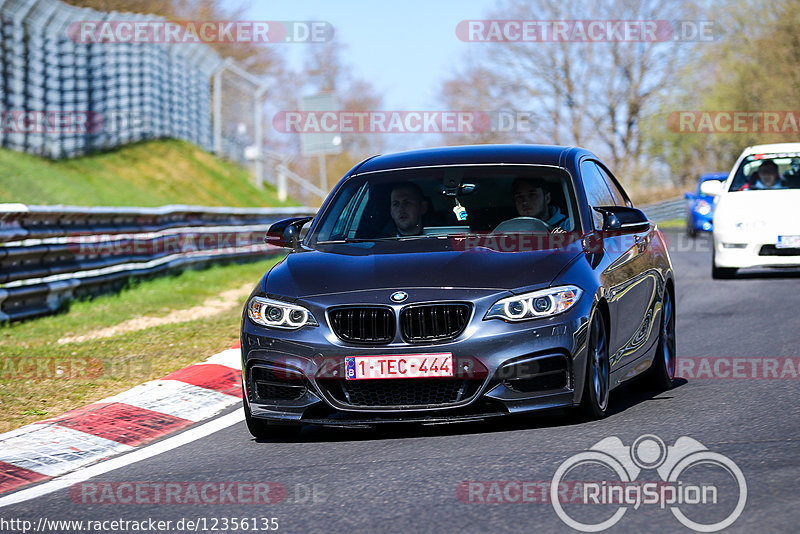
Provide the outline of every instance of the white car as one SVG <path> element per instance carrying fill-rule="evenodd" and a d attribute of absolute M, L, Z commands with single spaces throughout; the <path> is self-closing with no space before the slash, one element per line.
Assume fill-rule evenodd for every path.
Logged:
<path fill-rule="evenodd" d="M 715 196 L 713 224 L 712 278 L 732 278 L 738 269 L 754 267 L 789 267 L 800 266 L 800 142 L 751 146 L 742 152 L 726 182 L 706 182 L 702 191 Z"/>

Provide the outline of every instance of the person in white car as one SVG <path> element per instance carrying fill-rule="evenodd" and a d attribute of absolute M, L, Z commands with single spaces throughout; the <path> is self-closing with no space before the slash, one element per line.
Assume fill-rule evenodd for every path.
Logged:
<path fill-rule="evenodd" d="M 750 180 L 744 184 L 740 190 L 786 189 L 786 186 L 782 184 L 777 164 L 772 160 L 764 160 L 755 174 L 757 178 L 751 186 Z"/>

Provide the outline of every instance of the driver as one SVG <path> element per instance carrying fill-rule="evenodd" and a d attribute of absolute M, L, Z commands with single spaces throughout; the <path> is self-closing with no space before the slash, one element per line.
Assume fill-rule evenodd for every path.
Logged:
<path fill-rule="evenodd" d="M 411 181 L 394 186 L 391 192 L 390 201 L 390 213 L 396 232 L 397 237 L 421 235 L 423 229 L 422 218 L 428 209 L 428 204 L 420 187 Z"/>
<path fill-rule="evenodd" d="M 781 182 L 777 164 L 772 160 L 767 159 L 762 162 L 756 173 L 753 173 L 757 178 L 752 185 L 747 183 L 739 190 L 756 189 L 784 189 L 785 187 Z"/>
<path fill-rule="evenodd" d="M 551 195 L 540 181 L 524 178 L 516 178 L 512 185 L 513 196 L 517 212 L 520 216 L 540 219 L 547 225 L 551 232 L 566 232 L 564 226 L 568 217 L 560 212 L 559 206 L 550 206 Z"/>

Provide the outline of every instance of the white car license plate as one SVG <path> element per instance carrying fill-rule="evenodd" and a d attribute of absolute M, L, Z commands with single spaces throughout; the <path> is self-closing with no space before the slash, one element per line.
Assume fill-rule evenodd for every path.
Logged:
<path fill-rule="evenodd" d="M 452 353 L 430 353 L 428 354 L 388 355 L 376 356 L 359 356 L 345 357 L 346 379 L 352 380 L 367 379 L 412 378 L 447 377 L 453 377 Z"/>
<path fill-rule="evenodd" d="M 778 240 L 775 248 L 783 249 L 781 248 L 800 248 L 800 235 L 791 235 L 789 236 L 778 236 Z"/>

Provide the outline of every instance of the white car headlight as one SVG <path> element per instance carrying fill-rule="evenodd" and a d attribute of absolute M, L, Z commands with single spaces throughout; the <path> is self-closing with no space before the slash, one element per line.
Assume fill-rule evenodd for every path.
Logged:
<path fill-rule="evenodd" d="M 579 287 L 569 285 L 530 292 L 501 299 L 494 304 L 487 313 L 484 319 L 499 319 L 516 322 L 557 315 L 566 311 L 575 305 L 580 298 L 582 291 Z"/>
<path fill-rule="evenodd" d="M 304 307 L 279 301 L 272 299 L 261 297 L 253 297 L 249 302 L 247 308 L 249 318 L 254 322 L 260 325 L 272 328 L 287 329 L 297 329 L 307 325 L 312 326 L 317 326 L 318 324 L 312 314 Z"/>

